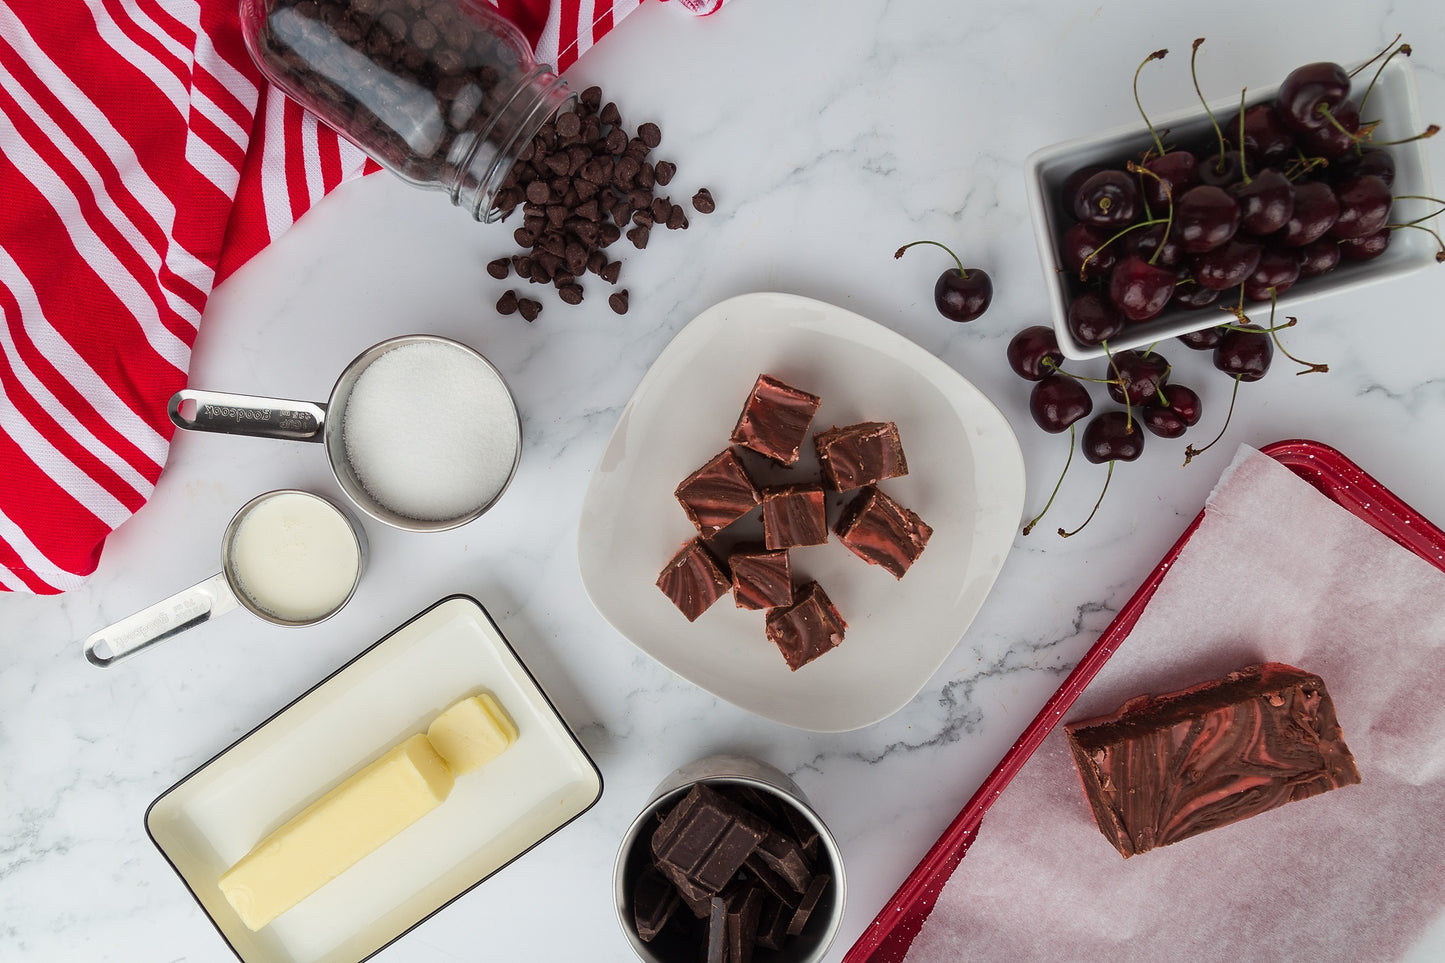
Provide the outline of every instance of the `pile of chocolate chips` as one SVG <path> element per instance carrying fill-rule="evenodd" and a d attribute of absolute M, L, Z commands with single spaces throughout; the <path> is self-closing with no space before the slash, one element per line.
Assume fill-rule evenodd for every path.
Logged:
<path fill-rule="evenodd" d="M 616 286 L 622 265 L 605 250 L 624 236 L 639 250 L 647 246 L 652 228 L 687 229 L 689 221 L 683 206 L 656 192 L 670 183 L 677 169 L 671 161 L 647 159 L 662 140 L 657 124 L 642 123 L 633 137 L 626 132 L 619 109 L 612 101 L 603 105 L 601 88 L 594 86 L 582 91 L 574 106 L 543 125 L 530 144 L 523 149 L 497 194 L 495 205 L 504 220 L 521 207 L 522 223 L 512 235 L 522 252 L 490 261 L 487 272 L 500 281 L 513 275 L 535 284 L 552 284 L 564 303 L 579 304 L 584 296 L 581 279 L 588 271 Z M 495 305 L 500 314 L 519 313 L 530 322 L 543 310 L 541 302 L 507 289 Z M 692 197 L 693 210 L 711 214 L 716 204 L 705 187 Z M 613 292 L 607 301 L 614 312 L 624 314 L 629 308 L 629 295 L 625 288 Z"/>
<path fill-rule="evenodd" d="M 817 830 L 797 809 L 770 794 L 744 785 L 696 785 L 661 820 L 646 843 L 653 858 L 638 877 L 634 890 L 634 920 L 639 937 L 653 945 L 660 958 L 693 960 L 699 957 L 709 963 L 750 963 L 755 945 L 779 951 L 802 932 L 833 881 L 826 864 L 818 866 L 819 838 Z"/>

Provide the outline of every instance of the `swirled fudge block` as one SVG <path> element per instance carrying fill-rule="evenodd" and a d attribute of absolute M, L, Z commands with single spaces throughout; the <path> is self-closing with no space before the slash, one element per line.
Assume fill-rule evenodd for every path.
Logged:
<path fill-rule="evenodd" d="M 703 538 L 710 538 L 757 506 L 760 501 L 760 493 L 734 450 L 729 447 L 710 460 L 676 487 L 675 496 Z"/>
<path fill-rule="evenodd" d="M 828 540 L 828 530 L 824 490 L 820 484 L 793 484 L 763 488 L 761 492 L 762 516 L 765 546 L 769 549 L 778 550 L 799 546 L 823 544 Z"/>
<path fill-rule="evenodd" d="M 1353 757 L 1344 741 L 1331 698 L 1321 677 L 1278 662 L 1240 668 L 1221 679 L 1160 696 L 1144 695 L 1127 702 L 1112 714 L 1068 724 L 1065 730 L 1086 795 L 1101 832 L 1126 858 L 1302 799 L 1362 781 Z"/>
<path fill-rule="evenodd" d="M 793 465 L 798 461 L 802 444 L 822 400 L 817 396 L 789 385 L 767 374 L 759 374 L 745 403 L 731 437 L 732 443 L 741 445 L 784 465 Z"/>
<path fill-rule="evenodd" d="M 882 567 L 900 580 L 923 551 L 933 531 L 916 513 L 875 487 L 867 486 L 846 506 L 834 529 L 840 541 L 856 555 L 868 562 Z"/>
<path fill-rule="evenodd" d="M 728 565 L 732 578 L 732 586 L 736 607 L 757 610 L 791 604 L 792 597 L 791 568 L 787 551 L 771 551 L 760 545 L 738 546 L 729 556 Z"/>
<path fill-rule="evenodd" d="M 836 608 L 818 583 L 813 580 L 795 592 L 793 605 L 771 610 L 766 617 L 766 635 L 779 649 L 790 669 L 794 671 L 836 647 L 843 641 L 846 625 Z"/>
<path fill-rule="evenodd" d="M 908 474 L 908 468 L 897 427 L 894 422 L 864 422 L 842 427 L 836 426 L 814 436 L 814 442 L 824 482 L 835 491 L 848 491 L 877 483 L 883 480 Z"/>
<path fill-rule="evenodd" d="M 718 562 L 700 539 L 693 539 L 681 548 L 663 569 L 656 582 L 659 589 L 665 594 L 690 622 L 694 621 L 720 597 L 731 589 L 731 581 Z"/>

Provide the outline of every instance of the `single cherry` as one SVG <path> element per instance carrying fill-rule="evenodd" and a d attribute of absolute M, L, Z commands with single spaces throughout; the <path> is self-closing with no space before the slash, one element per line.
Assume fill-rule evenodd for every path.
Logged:
<path fill-rule="evenodd" d="M 934 289 L 934 299 L 937 310 L 946 318 L 960 323 L 974 320 L 983 314 L 991 303 L 993 288 L 990 276 L 980 268 L 965 268 L 955 253 L 946 246 L 936 241 L 924 240 L 903 245 L 894 254 L 895 259 L 901 258 L 907 249 L 918 244 L 928 244 L 942 248 L 955 260 L 956 268 L 946 269 L 937 279 Z"/>
<path fill-rule="evenodd" d="M 1069 376 L 1055 373 L 1047 375 L 1036 383 L 1030 393 L 1029 410 L 1036 424 L 1046 432 L 1060 433 L 1092 412 L 1093 402 L 1083 382 Z"/>
<path fill-rule="evenodd" d="M 1220 297 L 1221 292 L 1201 285 L 1192 278 L 1183 278 L 1176 286 L 1174 293 L 1171 298 L 1170 304 L 1189 310 L 1195 310 L 1213 305 Z"/>
<path fill-rule="evenodd" d="M 1388 248 L 1393 230 L 1386 228 L 1372 234 L 1361 237 L 1351 238 L 1337 242 L 1339 253 L 1342 259 L 1354 262 L 1367 261 L 1379 256 Z"/>
<path fill-rule="evenodd" d="M 1178 275 L 1172 270 L 1151 264 L 1136 253 L 1122 258 L 1110 274 L 1109 287 L 1110 300 L 1128 322 L 1138 323 L 1158 316 L 1167 305 L 1174 291 Z"/>
<path fill-rule="evenodd" d="M 1178 268 L 1184 263 L 1184 251 L 1176 236 L 1168 223 L 1158 223 L 1140 227 L 1130 232 L 1120 239 L 1125 254 L 1136 254 L 1153 264 L 1167 268 Z"/>
<path fill-rule="evenodd" d="M 1260 103 L 1247 108 L 1242 115 L 1242 147 L 1248 159 L 1258 166 L 1274 165 L 1292 155 L 1295 143 L 1293 134 L 1283 123 L 1273 105 L 1268 103 Z M 1226 128 L 1235 131 L 1241 129 L 1241 118 L 1237 117 Z"/>
<path fill-rule="evenodd" d="M 1387 222 L 1393 199 L 1390 187 L 1378 176 L 1370 174 L 1352 176 L 1337 184 L 1334 189 L 1339 202 L 1339 215 L 1327 232 L 1327 236 L 1337 239 L 1357 238 L 1375 233 L 1384 227 Z"/>
<path fill-rule="evenodd" d="M 1320 62 L 1298 67 L 1288 74 L 1281 85 L 1276 100 L 1276 109 L 1282 122 L 1296 132 L 1325 126 L 1328 122 L 1328 115 L 1348 99 L 1350 88 L 1350 76 L 1338 63 Z"/>
<path fill-rule="evenodd" d="M 1191 266 L 1192 278 L 1201 286 L 1218 291 L 1226 290 L 1242 283 L 1251 276 L 1258 266 L 1263 250 L 1262 244 L 1235 237 L 1222 246 L 1192 257 Z"/>
<path fill-rule="evenodd" d="M 1276 236 L 1278 242 L 1290 247 L 1301 247 L 1322 237 L 1332 227 L 1340 212 L 1339 200 L 1329 185 L 1322 181 L 1303 181 L 1294 184 L 1294 204 L 1289 221 Z"/>
<path fill-rule="evenodd" d="M 1353 151 L 1359 141 L 1360 116 L 1357 108 L 1347 101 L 1331 113 L 1332 121 L 1320 126 L 1298 132 L 1297 142 L 1301 150 L 1308 156 L 1334 161 Z"/>
<path fill-rule="evenodd" d="M 1389 187 L 1393 186 L 1396 168 L 1393 157 L 1388 151 L 1378 148 L 1371 148 L 1360 153 L 1357 160 L 1345 172 L 1347 176 L 1370 174 L 1379 177 Z"/>
<path fill-rule="evenodd" d="M 1271 234 L 1286 226 L 1293 212 L 1294 202 L 1294 186 L 1284 174 L 1272 168 L 1267 168 L 1229 187 L 1228 191 L 1240 207 L 1240 230 L 1259 236 Z"/>
<path fill-rule="evenodd" d="M 1222 326 L 1217 326 L 1186 333 L 1178 336 L 1177 340 L 1189 347 L 1196 350 L 1211 350 L 1217 345 L 1225 330 Z"/>
<path fill-rule="evenodd" d="M 1115 463 L 1121 461 L 1134 461 L 1143 453 L 1144 433 L 1137 419 L 1133 419 L 1126 411 L 1112 410 L 1096 415 L 1084 428 L 1081 446 L 1085 459 L 1095 464 L 1108 463 L 1108 471 L 1104 485 L 1092 510 L 1083 523 L 1071 531 L 1059 527 L 1058 534 L 1062 537 L 1070 537 L 1083 529 L 1092 520 L 1107 491 Z"/>
<path fill-rule="evenodd" d="M 1198 394 L 1184 385 L 1172 383 L 1161 386 L 1162 401 L 1156 398 L 1154 403 L 1145 406 L 1140 417 L 1149 430 L 1158 436 L 1171 439 L 1182 436 L 1188 428 L 1198 423 L 1202 413 L 1202 403 Z"/>
<path fill-rule="evenodd" d="M 1097 226 L 1117 228 L 1127 225 L 1136 219 L 1140 212 L 1140 195 L 1134 180 L 1129 174 L 1118 170 L 1104 170 L 1093 175 L 1082 183 L 1075 194 L 1072 206 L 1073 213 L 1078 220 Z"/>
<path fill-rule="evenodd" d="M 1077 296 L 1069 304 L 1066 320 L 1070 331 L 1082 345 L 1098 345 L 1115 337 L 1123 331 L 1126 323 L 1123 316 L 1104 295 L 1098 292 L 1088 291 Z"/>
<path fill-rule="evenodd" d="M 1191 152 L 1181 149 L 1154 156 L 1144 161 L 1142 166 L 1157 176 L 1141 175 L 1139 185 L 1146 201 L 1152 209 L 1158 211 L 1166 209 L 1173 198 L 1199 183 L 1198 160 Z"/>
<path fill-rule="evenodd" d="M 1288 249 L 1266 248 L 1262 253 L 1255 269 L 1243 283 L 1243 295 L 1251 301 L 1268 302 L 1291 288 L 1300 277 L 1300 262 L 1296 252 Z"/>
<path fill-rule="evenodd" d="M 1106 244 L 1112 236 L 1108 230 L 1082 222 L 1076 222 L 1066 229 L 1061 239 L 1061 258 L 1064 269 L 1071 275 L 1086 280 L 1105 276 L 1117 262 L 1119 247 L 1118 243 Z"/>
<path fill-rule="evenodd" d="M 1185 252 L 1196 253 L 1212 250 L 1226 243 L 1237 231 L 1240 223 L 1241 211 L 1239 204 L 1221 187 L 1201 184 L 1185 192 L 1176 202 L 1173 228 Z"/>
<path fill-rule="evenodd" d="M 1106 169 L 1101 165 L 1088 165 L 1074 171 L 1066 177 L 1060 188 L 1059 196 L 1064 211 L 1072 211 L 1075 197 L 1083 183 L 1095 174 Z"/>
<path fill-rule="evenodd" d="M 1231 149 L 1213 154 L 1201 160 L 1198 167 L 1198 175 L 1200 184 L 1226 188 L 1242 179 L 1244 168 L 1244 159 L 1239 151 Z"/>
<path fill-rule="evenodd" d="M 1230 326 L 1225 329 L 1214 349 L 1213 363 L 1216 368 L 1247 382 L 1253 382 L 1262 378 L 1267 372 L 1273 357 L 1273 340 L 1268 332 L 1252 324 Z"/>
<path fill-rule="evenodd" d="M 1297 249 L 1300 268 L 1300 278 L 1304 279 L 1321 275 L 1333 270 L 1338 266 L 1341 258 L 1340 244 L 1329 238 L 1323 238 Z"/>
<path fill-rule="evenodd" d="M 1053 328 L 1042 325 L 1033 325 L 1020 330 L 1011 340 L 1006 350 L 1007 360 L 1013 371 L 1025 380 L 1038 381 L 1053 373 L 1064 360 Z"/>
<path fill-rule="evenodd" d="M 1110 357 L 1111 377 L 1107 386 L 1108 395 L 1118 403 L 1126 405 L 1145 405 L 1156 399 L 1159 389 L 1167 380 L 1171 366 L 1163 356 L 1155 352 L 1143 352 L 1136 350 L 1126 350 L 1113 353 Z"/>

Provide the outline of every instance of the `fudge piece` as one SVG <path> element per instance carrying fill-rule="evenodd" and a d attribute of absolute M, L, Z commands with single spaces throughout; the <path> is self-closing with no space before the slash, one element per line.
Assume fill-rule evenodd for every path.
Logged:
<path fill-rule="evenodd" d="M 1160 696 L 1143 695 L 1127 702 L 1112 714 L 1067 724 L 1065 730 L 1084 789 L 1099 828 L 1125 858 L 1327 791 L 1360 782 L 1360 775 L 1338 725 L 1332 701 L 1321 677 L 1278 662 L 1243 667 L 1221 679 Z"/>
<path fill-rule="evenodd" d="M 847 491 L 873 484 L 885 479 L 909 474 L 896 423 L 891 422 L 865 422 L 843 427 L 834 427 L 813 437 L 824 481 L 831 488 L 838 491 Z"/>
<path fill-rule="evenodd" d="M 713 458 L 678 485 L 674 495 L 703 538 L 711 538 L 759 504 L 760 494 L 735 451 L 730 447 Z"/>
<path fill-rule="evenodd" d="M 846 625 L 822 588 L 814 581 L 802 587 L 795 595 L 792 606 L 770 610 L 766 618 L 766 636 L 778 647 L 790 669 L 794 671 L 836 647 L 843 641 Z"/>
<path fill-rule="evenodd" d="M 771 551 L 760 545 L 739 546 L 729 555 L 728 566 L 732 575 L 732 586 L 736 607 L 748 609 L 761 609 L 790 604 L 792 599 L 792 587 L 789 557 L 787 551 Z"/>
<path fill-rule="evenodd" d="M 900 580 L 923 551 L 933 531 L 918 515 L 874 486 L 866 486 L 845 508 L 834 530 L 843 544 L 856 555 L 871 564 L 879 565 Z"/>
<path fill-rule="evenodd" d="M 794 465 L 799 458 L 801 446 L 821 401 L 819 397 L 785 383 L 766 374 L 760 373 L 745 403 L 730 439 L 733 443 L 742 445 L 783 465 Z"/>
<path fill-rule="evenodd" d="M 694 621 L 731 587 L 731 582 L 717 561 L 699 538 L 695 538 L 682 547 L 663 569 L 656 582 L 657 586 L 674 604 L 690 622 Z"/>
<path fill-rule="evenodd" d="M 762 516 L 765 546 L 769 549 L 778 550 L 792 547 L 821 544 L 827 541 L 828 531 L 824 493 L 821 484 L 791 484 L 762 488 Z"/>

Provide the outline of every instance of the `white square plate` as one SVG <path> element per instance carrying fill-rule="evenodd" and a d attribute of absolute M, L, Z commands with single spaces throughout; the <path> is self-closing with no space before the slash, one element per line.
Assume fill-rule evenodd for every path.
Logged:
<path fill-rule="evenodd" d="M 579 561 L 585 588 L 601 614 L 635 645 L 684 678 L 733 703 L 777 722 L 815 731 L 849 731 L 886 718 L 914 697 L 968 629 L 1004 563 L 1021 520 L 1025 486 L 1021 450 L 1007 421 L 982 393 L 934 355 L 874 321 L 824 303 L 786 294 L 756 293 L 727 300 L 701 313 L 663 350 L 625 407 L 585 496 L 579 527 Z M 727 595 L 690 625 L 654 582 L 677 548 L 697 534 L 672 493 L 679 482 L 724 448 L 756 376 L 766 372 L 823 399 L 812 430 L 869 420 L 896 421 L 911 473 L 880 486 L 935 528 L 925 551 L 901 581 L 858 558 L 836 541 L 791 550 L 795 583 L 813 577 L 823 586 L 849 627 L 842 645 L 793 673 L 764 633 L 764 612 L 738 609 Z M 763 459 L 747 457 L 761 485 L 817 479 L 817 462 L 809 441 L 797 467 L 763 468 Z M 830 495 L 832 518 L 842 499 Z M 755 524 L 757 511 L 735 525 Z"/>
<path fill-rule="evenodd" d="M 147 810 L 146 830 L 235 953 L 244 963 L 353 963 L 370 956 L 590 808 L 602 793 L 601 775 L 485 611 L 474 599 L 454 595 L 435 604 L 374 645 L 160 796 Z M 492 691 L 518 726 L 518 741 L 480 770 L 459 777 L 445 802 L 263 929 L 253 933 L 240 920 L 218 888 L 218 877 L 270 832 L 357 769 L 413 733 L 421 732 L 448 706 L 479 691 Z"/>

